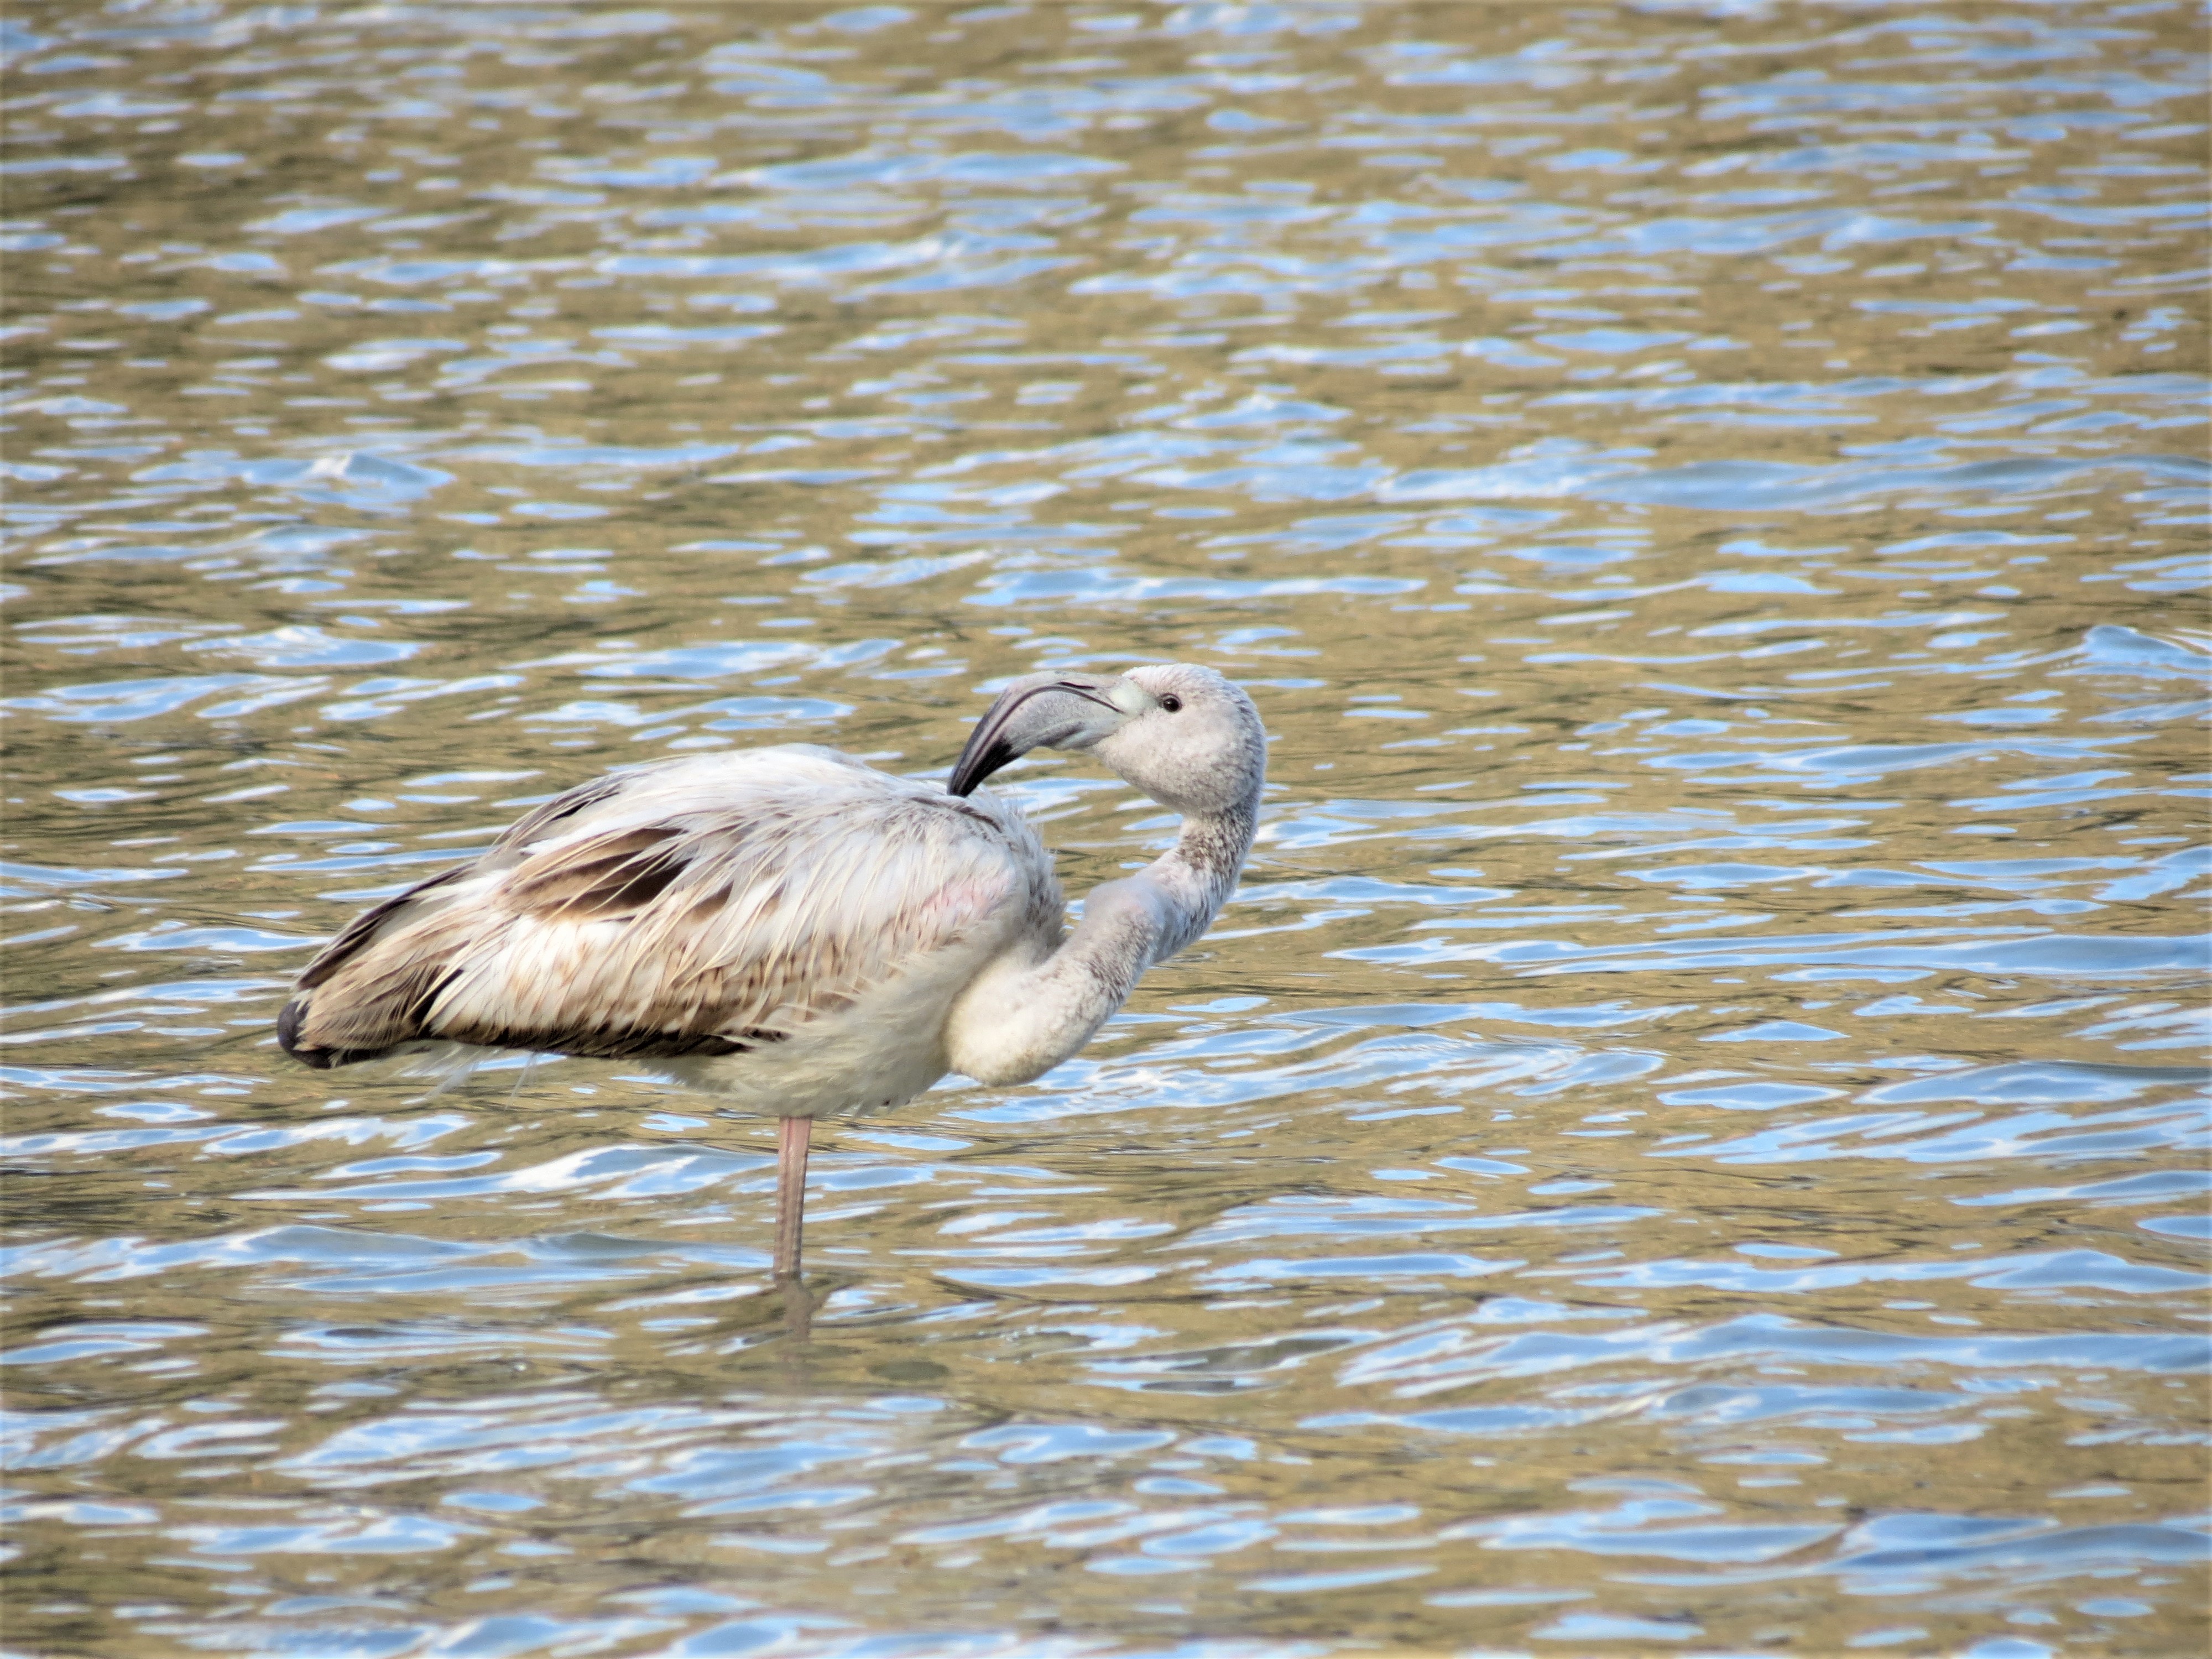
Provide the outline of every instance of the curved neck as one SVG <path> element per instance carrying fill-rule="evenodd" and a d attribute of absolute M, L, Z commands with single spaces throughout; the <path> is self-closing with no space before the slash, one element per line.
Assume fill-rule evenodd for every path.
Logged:
<path fill-rule="evenodd" d="M 1182 951 L 1203 933 L 1231 892 L 1256 830 L 1256 801 L 1227 814 L 1185 817 L 1175 845 L 1140 872 L 1097 887 L 1085 898 L 1083 919 L 1064 942 L 1048 954 L 1009 952 L 978 975 L 952 1008 L 945 1030 L 946 1056 L 952 1068 L 989 1085 L 1028 1081 L 1077 1052 L 1123 1003 L 1146 968 Z"/>
<path fill-rule="evenodd" d="M 1171 916 L 1155 944 L 1151 961 L 1164 960 L 1182 951 L 1202 934 L 1233 891 L 1256 832 L 1256 800 L 1222 815 L 1190 815 L 1182 820 L 1176 843 L 1133 878 L 1155 882 L 1171 900 Z"/>

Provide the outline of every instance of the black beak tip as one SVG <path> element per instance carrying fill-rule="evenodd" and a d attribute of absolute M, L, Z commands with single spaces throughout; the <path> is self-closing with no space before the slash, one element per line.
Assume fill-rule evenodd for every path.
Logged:
<path fill-rule="evenodd" d="M 994 742 L 979 750 L 971 748 L 959 757 L 946 783 L 947 793 L 964 799 L 991 775 L 1017 757 L 1017 750 L 1003 742 Z"/>

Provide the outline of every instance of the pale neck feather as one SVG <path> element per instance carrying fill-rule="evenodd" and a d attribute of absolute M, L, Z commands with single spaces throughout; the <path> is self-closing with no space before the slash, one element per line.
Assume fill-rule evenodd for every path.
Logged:
<path fill-rule="evenodd" d="M 1145 969 L 1182 950 L 1202 933 L 1231 894 L 1256 829 L 1255 810 L 1248 806 L 1227 814 L 1187 817 L 1173 848 L 1133 876 L 1103 884 L 1085 896 L 1083 919 L 1056 950 L 1044 951 L 1034 938 L 993 961 L 962 994 L 951 1009 L 945 1029 L 946 1055 L 951 1068 L 988 1085 L 1030 1081 L 1078 1051 L 1125 1002 Z"/>

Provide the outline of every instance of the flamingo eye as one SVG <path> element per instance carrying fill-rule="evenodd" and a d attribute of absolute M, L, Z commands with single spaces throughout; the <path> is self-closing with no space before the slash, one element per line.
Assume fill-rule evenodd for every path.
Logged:
<path fill-rule="evenodd" d="M 1172 694 L 1167 694 L 1159 698 L 1159 707 L 1170 714 L 1179 712 L 1182 705 L 1180 698 Z"/>

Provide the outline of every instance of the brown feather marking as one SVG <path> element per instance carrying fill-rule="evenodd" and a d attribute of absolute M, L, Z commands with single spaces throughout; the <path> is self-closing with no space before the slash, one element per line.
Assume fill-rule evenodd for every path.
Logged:
<path fill-rule="evenodd" d="M 669 844 L 683 838 L 682 830 L 663 824 L 630 828 L 542 854 L 526 862 L 510 887 L 511 901 L 517 908 L 580 920 L 630 913 L 653 902 L 684 872 L 689 862 Z"/>
<path fill-rule="evenodd" d="M 465 969 L 457 967 L 449 970 L 422 991 L 406 1009 L 404 1018 L 409 1024 L 420 1028 L 427 1019 L 438 996 L 459 978 Z"/>
<path fill-rule="evenodd" d="M 716 1033 L 644 1030 L 599 1026 L 591 1030 L 562 1033 L 550 1050 L 573 1057 L 613 1059 L 663 1059 L 691 1056 L 714 1057 L 750 1051 L 751 1044 Z M 440 1039 L 488 1048 L 549 1051 L 546 1033 L 467 1025 L 439 1031 Z"/>
<path fill-rule="evenodd" d="M 501 833 L 494 844 L 500 850 L 520 849 L 542 836 L 551 826 L 574 816 L 616 794 L 629 782 L 634 774 L 617 772 L 591 780 L 538 805 Z"/>
<path fill-rule="evenodd" d="M 294 1035 L 300 1047 L 333 1052 L 340 1063 L 372 1057 L 426 1035 L 421 1022 L 434 1000 L 456 976 L 459 970 L 448 968 L 443 954 L 424 954 L 380 964 L 368 957 L 349 969 L 327 993 L 307 999 L 294 1023 Z"/>
<path fill-rule="evenodd" d="M 458 878 L 471 866 L 465 865 L 450 869 L 381 902 L 354 919 L 312 960 L 295 981 L 295 991 L 311 989 L 328 980 L 337 969 L 367 946 L 397 912 L 426 892 Z"/>

